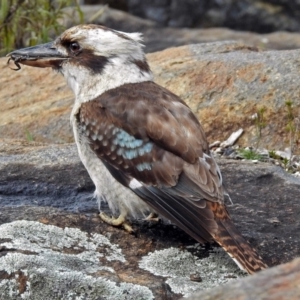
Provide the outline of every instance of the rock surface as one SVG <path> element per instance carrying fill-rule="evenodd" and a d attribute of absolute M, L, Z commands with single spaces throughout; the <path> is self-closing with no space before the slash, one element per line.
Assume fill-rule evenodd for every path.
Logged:
<path fill-rule="evenodd" d="M 283 0 L 241 0 L 237 1 L 233 0 L 213 0 L 209 1 L 193 0 L 171 0 L 167 1 L 139 0 L 116 1 L 108 0 L 103 1 L 96 3 L 107 3 L 113 7 L 125 10 L 140 17 L 152 20 L 164 26 L 183 27 L 227 27 L 240 30 L 248 30 L 258 32 L 269 32 L 281 30 L 294 31 L 299 31 L 300 27 L 299 17 L 300 11 L 300 5 L 299 1 Z M 85 3 L 96 2 L 93 0 L 86 0 Z"/>
<path fill-rule="evenodd" d="M 145 49 L 148 53 L 165 49 L 171 47 L 185 45 L 195 43 L 204 43 L 217 41 L 234 40 L 244 43 L 248 45 L 260 47 L 264 49 L 293 49 L 300 48 L 300 34 L 296 32 L 286 32 L 280 31 L 267 34 L 259 34 L 251 32 L 240 31 L 236 31 L 226 28 L 219 27 L 202 29 L 198 28 L 185 28 L 163 27 L 152 21 L 134 16 L 122 11 L 99 5 L 82 5 L 81 8 L 84 14 L 84 23 L 94 23 L 104 25 L 111 28 L 127 32 L 142 32 L 144 36 L 144 40 L 146 47 Z M 63 23 L 67 28 L 78 24 L 80 20 L 76 10 L 70 7 L 67 11 L 69 17 L 64 19 Z"/>
<path fill-rule="evenodd" d="M 168 88 L 185 100 L 199 118 L 210 141 L 223 140 L 233 132 L 241 128 L 245 131 L 238 143 L 243 146 L 257 146 L 264 147 L 270 150 L 279 148 L 283 149 L 290 144 L 290 132 L 287 128 L 289 121 L 286 101 L 292 102 L 292 113 L 295 118 L 293 123 L 296 129 L 299 120 L 300 110 L 298 78 L 299 74 L 298 59 L 300 53 L 299 50 L 285 51 L 262 51 L 236 43 L 226 42 L 200 44 L 169 49 L 148 55 L 149 61 L 156 78 L 156 82 Z M 256 114 L 264 109 L 263 118 L 259 124 L 252 117 Z M 298 129 L 294 141 L 295 151 L 299 150 L 299 131 Z M 258 130 L 262 131 L 260 136 Z"/>
<path fill-rule="evenodd" d="M 257 146 L 264 147 L 270 150 L 283 150 L 293 141 L 294 153 L 299 149 L 299 128 L 300 102 L 299 98 L 300 88 L 298 83 L 299 73 L 299 60 L 300 50 L 282 51 L 263 51 L 233 42 L 220 42 L 214 43 L 192 45 L 169 49 L 156 53 L 148 54 L 148 59 L 158 84 L 166 87 L 186 101 L 201 121 L 211 143 L 216 140 L 224 140 L 229 137 L 232 132 L 241 128 L 245 131 L 239 141 L 240 146 Z M 72 134 L 69 122 L 69 116 L 73 99 L 71 91 L 67 88 L 63 78 L 49 69 L 37 69 L 24 66 L 19 72 L 13 72 L 6 64 L 6 58 L 0 59 L 2 77 L 0 79 L 1 86 L 6 87 L 0 91 L 0 103 L 3 115 L 0 121 L 0 136 L 55 143 L 72 141 Z M 253 115 L 264 109 L 263 118 L 259 124 L 253 119 Z M 290 119 L 286 101 L 292 102 L 292 110 L 293 120 Z M 289 125 L 294 127 L 294 131 L 288 130 Z"/>
<path fill-rule="evenodd" d="M 177 299 L 242 276 L 230 258 L 219 248 L 202 247 L 180 230 L 170 224 L 159 223 L 155 224 L 142 221 L 134 222 L 135 236 L 103 223 L 97 216 L 98 208 L 96 202 L 92 199 L 93 185 L 79 160 L 74 144 L 50 145 L 9 140 L 2 140 L 0 145 L 0 294 L 7 299 L 76 299 L 119 299 Z M 234 161 L 221 159 L 219 164 L 233 202 L 228 208 L 236 224 L 243 234 L 258 250 L 270 266 L 289 261 L 300 255 L 299 218 L 300 209 L 298 203 L 300 180 L 288 175 L 280 168 L 270 164 Z"/>
<path fill-rule="evenodd" d="M 241 280 L 216 288 L 202 292 L 196 293 L 190 297 L 188 297 L 188 300 L 229 300 L 234 299 L 245 300 L 249 299 L 264 300 L 281 300 L 283 299 L 296 300 L 300 298 L 300 289 L 299 285 L 300 277 L 300 259 L 298 258 L 287 264 L 282 265 L 276 268 L 269 269 L 254 276 Z"/>
<path fill-rule="evenodd" d="M 122 230 L 109 226 L 99 220 L 97 202 L 92 198 L 93 186 L 89 177 L 79 160 L 75 144 L 50 146 L 34 143 L 16 142 L 9 140 L 0 142 L 0 295 L 6 299 L 72 299 L 76 295 L 81 299 L 162 299 L 168 299 L 170 294 L 171 299 L 179 299 L 181 295 L 187 295 L 197 290 L 223 283 L 242 275 L 230 258 L 221 249 L 211 250 L 200 246 L 183 232 L 171 225 L 158 223 L 135 222 L 136 235 L 130 235 Z M 202 285 L 189 280 L 189 275 L 200 270 L 204 273 Z M 217 272 L 220 276 L 212 276 Z"/>

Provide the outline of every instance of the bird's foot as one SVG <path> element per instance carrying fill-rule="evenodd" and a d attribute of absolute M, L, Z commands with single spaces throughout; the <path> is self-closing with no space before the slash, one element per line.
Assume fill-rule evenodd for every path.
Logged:
<path fill-rule="evenodd" d="M 126 231 L 130 233 L 134 233 L 134 231 L 132 227 L 126 220 L 125 216 L 121 214 L 118 218 L 108 216 L 108 215 L 103 212 L 102 211 L 99 215 L 100 219 L 108 224 L 113 226 L 118 227 L 122 226 L 125 230 Z"/>
<path fill-rule="evenodd" d="M 155 222 L 159 222 L 160 220 L 159 216 L 155 213 L 151 212 L 145 219 L 146 221 Z"/>

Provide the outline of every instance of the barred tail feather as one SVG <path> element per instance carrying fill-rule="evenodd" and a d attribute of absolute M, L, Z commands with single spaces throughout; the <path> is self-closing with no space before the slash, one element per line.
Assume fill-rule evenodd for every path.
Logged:
<path fill-rule="evenodd" d="M 236 262 L 240 268 L 251 274 L 268 267 L 257 253 L 243 237 L 233 223 L 223 203 L 206 200 L 196 201 L 188 200 L 177 194 L 178 192 L 172 193 L 172 190 L 148 186 L 142 186 L 131 190 L 140 197 L 151 207 L 158 213 L 174 223 L 200 243 L 207 242 L 214 240 L 225 249 L 225 250 L 232 258 Z"/>
<path fill-rule="evenodd" d="M 263 260 L 253 247 L 248 243 L 235 226 L 229 216 L 224 205 L 217 203 L 211 203 L 210 206 L 215 215 L 215 219 L 218 225 L 218 230 L 213 236 L 216 242 L 225 250 L 241 269 L 251 274 L 252 274 L 268 267 L 263 261 Z"/>

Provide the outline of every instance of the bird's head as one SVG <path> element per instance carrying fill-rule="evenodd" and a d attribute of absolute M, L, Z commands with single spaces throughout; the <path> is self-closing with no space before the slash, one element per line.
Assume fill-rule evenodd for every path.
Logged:
<path fill-rule="evenodd" d="M 35 67 L 51 67 L 63 74 L 75 94 L 78 101 L 85 102 L 93 99 L 105 91 L 127 83 L 133 83 L 152 80 L 152 74 L 146 61 L 141 42 L 141 34 L 137 33 L 126 33 L 117 31 L 98 25 L 78 25 L 67 30 L 60 35 L 55 41 L 45 44 L 35 46 L 14 51 L 7 55 L 18 65 L 19 63 Z"/>

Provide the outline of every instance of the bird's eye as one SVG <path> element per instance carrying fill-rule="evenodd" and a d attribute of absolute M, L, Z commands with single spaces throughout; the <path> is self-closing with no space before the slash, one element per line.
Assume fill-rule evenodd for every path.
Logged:
<path fill-rule="evenodd" d="M 76 54 L 80 49 L 80 45 L 76 42 L 71 42 L 69 46 L 69 48 L 71 51 L 72 52 Z"/>

